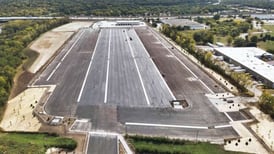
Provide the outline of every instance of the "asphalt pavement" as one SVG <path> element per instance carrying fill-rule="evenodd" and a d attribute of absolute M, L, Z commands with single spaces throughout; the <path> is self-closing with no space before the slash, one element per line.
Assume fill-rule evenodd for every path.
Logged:
<path fill-rule="evenodd" d="M 87 154 L 118 154 L 118 149 L 117 136 L 110 136 L 104 135 L 90 134 L 89 139 L 88 145 Z"/>
<path fill-rule="evenodd" d="M 86 106 L 91 105 L 107 104 L 120 106 L 141 107 L 169 107 L 170 103 L 174 98 L 168 87 L 165 83 L 157 69 L 154 65 L 134 30 L 132 29 L 117 29 L 102 29 L 100 33 L 94 54 L 91 59 L 89 68 L 80 93 L 78 98 L 79 106 L 86 105 Z"/>

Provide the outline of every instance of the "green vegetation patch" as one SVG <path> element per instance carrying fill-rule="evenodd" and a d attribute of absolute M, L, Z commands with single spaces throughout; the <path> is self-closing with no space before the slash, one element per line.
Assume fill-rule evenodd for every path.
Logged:
<path fill-rule="evenodd" d="M 222 145 L 211 144 L 207 142 L 194 142 L 175 139 L 171 139 L 160 137 L 155 137 L 133 136 L 127 136 L 127 140 L 132 144 L 134 149 L 137 154 L 143 154 L 147 153 L 152 154 L 237 154 L 237 152 L 235 152 L 225 151 Z"/>
<path fill-rule="evenodd" d="M 76 148 L 77 144 L 77 142 L 72 139 L 60 137 L 54 135 L 44 134 L 16 133 L 0 133 L 0 154 L 5 153 L 19 153 L 23 154 L 28 153 L 44 154 L 48 148 L 52 147 L 63 148 L 68 150 L 72 150 Z"/>
<path fill-rule="evenodd" d="M 18 69 L 24 62 L 28 62 L 23 67 L 28 67 L 34 60 L 38 55 L 32 51 L 26 48 L 31 42 L 37 38 L 43 33 L 51 29 L 59 26 L 69 22 L 69 19 L 65 18 L 61 19 L 43 20 L 22 20 L 10 21 L 3 24 L 2 28 L 2 32 L 0 35 L 0 94 L 0 115 L 2 114 L 3 108 L 9 96 L 11 88 L 12 88 L 15 74 L 17 73 Z"/>
<path fill-rule="evenodd" d="M 271 31 L 270 33 L 273 37 L 274 35 L 274 25 L 264 25 L 263 28 L 269 31 Z"/>
<path fill-rule="evenodd" d="M 273 55 L 274 53 L 274 41 L 271 41 L 269 40 L 265 42 L 261 41 L 257 43 L 259 44 L 257 44 L 259 48 L 261 48 L 267 51 L 268 52 L 272 53 Z"/>
<path fill-rule="evenodd" d="M 274 118 L 274 97 L 270 92 L 264 91 L 262 95 L 260 97 L 259 106 L 261 110 L 265 113 L 270 115 L 273 120 Z"/>
<path fill-rule="evenodd" d="M 212 12 L 216 12 L 227 9 L 227 5 L 210 5 L 213 3 L 217 2 L 217 0 L 144 0 L 146 1 L 140 0 L 100 0 L 39 0 L 20 0 L 20 4 L 17 0 L 0 0 L 1 6 L 0 12 L 0 16 L 53 16 L 76 15 L 84 15 L 88 16 L 92 15 L 101 16 L 122 16 L 131 15 L 136 16 L 148 14 L 149 15 L 158 15 L 161 13 L 170 13 L 175 15 L 190 14 L 202 14 Z"/>

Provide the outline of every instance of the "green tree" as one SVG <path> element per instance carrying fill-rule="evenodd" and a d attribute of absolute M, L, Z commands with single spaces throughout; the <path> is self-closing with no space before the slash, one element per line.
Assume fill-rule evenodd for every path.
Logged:
<path fill-rule="evenodd" d="M 215 14 L 213 17 L 214 20 L 219 20 L 220 18 L 220 14 Z"/>
<path fill-rule="evenodd" d="M 206 30 L 200 30 L 202 31 L 198 31 L 193 34 L 193 38 L 196 42 L 198 44 L 204 44 L 204 45 L 208 43 L 213 43 L 214 39 L 214 36 L 210 31 Z"/>
<path fill-rule="evenodd" d="M 250 39 L 251 42 L 257 43 L 258 41 L 258 37 L 255 35 L 253 35 Z"/>
<path fill-rule="evenodd" d="M 231 45 L 233 41 L 233 37 L 232 36 L 228 36 L 227 40 L 227 44 L 230 46 Z"/>
<path fill-rule="evenodd" d="M 235 39 L 233 43 L 233 46 L 238 47 L 242 47 L 246 46 L 246 40 L 245 40 L 242 38 L 239 37 Z"/>

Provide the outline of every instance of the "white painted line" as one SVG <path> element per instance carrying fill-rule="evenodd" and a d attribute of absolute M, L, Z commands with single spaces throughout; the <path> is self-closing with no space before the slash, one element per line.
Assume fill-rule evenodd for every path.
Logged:
<path fill-rule="evenodd" d="M 89 132 L 88 135 L 87 133 L 88 137 L 86 145 L 86 152 L 84 153 L 88 154 L 88 149 L 89 145 L 88 147 L 89 144 L 90 136 Z"/>
<path fill-rule="evenodd" d="M 47 81 L 49 81 L 53 75 L 57 70 L 61 64 L 61 62 L 58 63 L 58 64 L 51 73 L 46 80 Z"/>
<path fill-rule="evenodd" d="M 204 85 L 205 88 L 209 90 L 208 91 L 212 94 L 215 94 L 214 91 L 211 90 L 203 81 L 199 79 L 200 83 L 203 85 Z"/>
<path fill-rule="evenodd" d="M 119 139 L 117 135 L 116 139 L 117 145 L 116 146 L 117 150 L 116 153 L 119 154 L 120 154 L 119 143 Z"/>
<path fill-rule="evenodd" d="M 110 136 L 118 136 L 118 133 L 112 132 L 108 132 L 101 130 L 103 131 L 98 130 L 100 131 L 90 131 L 89 134 L 93 135 L 91 134 L 97 135 Z"/>
<path fill-rule="evenodd" d="M 226 113 L 228 112 L 224 112 L 224 114 L 228 117 L 231 122 L 235 121 Z"/>
<path fill-rule="evenodd" d="M 147 102 L 148 106 L 150 106 L 150 102 L 145 88 L 142 77 L 141 78 L 141 74 L 135 58 L 134 59 L 134 55 L 132 47 L 130 43 L 130 40 L 128 39 L 129 37 L 128 38 L 128 33 L 129 32 L 125 31 L 125 34 L 128 41 L 127 42 L 129 46 L 130 50 L 134 63 L 137 70 L 138 75 L 141 82 L 142 88 Z"/>
<path fill-rule="evenodd" d="M 170 53 L 185 67 L 195 78 L 199 79 L 200 82 L 200 83 L 208 89 L 210 93 L 214 94 L 214 92 L 201 80 L 200 80 L 196 74 L 192 71 L 191 70 L 191 69 L 186 66 L 175 54 L 171 51 L 170 50 L 162 41 L 160 41 L 158 37 L 156 36 L 156 38 L 169 52 Z M 151 32 L 154 33 L 154 35 L 157 35 L 160 37 L 162 37 L 160 35 L 156 34 L 155 33 L 157 32 L 153 32 L 155 31 L 150 29 Z"/>
<path fill-rule="evenodd" d="M 177 128 L 183 128 L 198 129 L 208 129 L 208 127 L 199 126 L 195 126 L 179 125 L 175 125 L 163 124 L 159 124 L 143 123 L 136 123 L 126 122 L 125 125 L 134 126 L 143 126 L 158 127 L 162 127 Z"/>
<path fill-rule="evenodd" d="M 214 128 L 225 128 L 232 127 L 232 125 L 221 125 L 217 126 L 214 126 Z"/>
<path fill-rule="evenodd" d="M 110 28 L 109 36 L 108 49 L 107 62 L 107 66 L 106 79 L 105 90 L 104 103 L 107 103 L 108 87 L 109 73 L 110 59 L 110 51 L 111 47 L 110 49 L 111 41 L 111 30 Z"/>
<path fill-rule="evenodd" d="M 119 141 L 120 141 L 124 148 L 126 152 L 126 154 L 133 154 L 133 153 L 129 147 L 127 143 L 122 135 L 118 134 L 118 136 L 117 136 Z"/>
<path fill-rule="evenodd" d="M 99 40 L 100 42 L 101 33 L 102 32 L 100 32 L 95 46 L 94 51 L 91 58 L 87 71 L 82 85 L 80 92 L 78 96 L 77 102 L 80 102 L 81 97 L 83 92 L 83 90 L 85 86 L 88 75 L 93 61 L 94 56 L 96 53 Z"/>
<path fill-rule="evenodd" d="M 79 35 L 77 39 L 69 49 L 62 59 L 61 58 L 61 63 L 63 61 L 70 52 L 72 49 L 76 44 L 77 42 L 78 44 L 78 42 L 84 33 L 84 31 L 83 30 L 81 34 L 80 35 L 80 37 Z"/>
<path fill-rule="evenodd" d="M 169 92 L 172 97 L 173 100 L 176 100 L 176 98 L 169 87 L 161 74 L 159 70 L 156 66 L 152 59 L 150 58 L 149 58 L 153 65 L 157 72 L 160 77 L 164 83 L 167 88 Z M 150 54 L 149 56 L 148 52 L 144 46 L 144 45 L 137 34 L 135 30 L 134 31 L 134 32 L 137 37 L 137 38 L 139 41 L 142 47 L 146 53 L 148 57 L 150 57 Z"/>
<path fill-rule="evenodd" d="M 62 59 L 61 58 L 61 62 L 58 63 L 58 64 L 51 73 L 46 80 L 47 81 L 49 81 L 53 75 L 57 70 L 61 63 L 70 52 L 75 45 L 79 40 L 84 33 L 83 30 L 80 35 L 77 39 L 69 49 Z"/>

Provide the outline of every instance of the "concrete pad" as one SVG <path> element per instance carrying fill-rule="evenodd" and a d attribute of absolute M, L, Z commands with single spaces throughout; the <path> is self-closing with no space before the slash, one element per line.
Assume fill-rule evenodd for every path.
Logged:
<path fill-rule="evenodd" d="M 263 113 L 258 109 L 255 107 L 253 107 L 250 111 L 255 117 L 258 121 L 258 123 L 250 126 L 253 131 L 257 133 L 257 134 L 268 146 L 269 147 L 274 151 L 274 123 L 270 118 L 269 116 Z"/>
<path fill-rule="evenodd" d="M 235 122 L 233 123 L 231 123 L 233 128 L 234 128 L 237 133 L 241 136 L 241 139 L 237 139 L 229 141 L 232 143 L 226 143 L 225 147 L 224 145 L 225 150 L 234 151 L 245 152 L 250 153 L 254 153 L 262 154 L 262 153 L 266 154 L 268 153 L 260 143 L 248 130 L 248 129 L 243 126 L 243 124 Z M 251 138 L 251 142 L 250 140 Z"/>
<path fill-rule="evenodd" d="M 33 117 L 32 113 L 35 106 L 39 103 L 35 103 L 35 101 L 39 102 L 39 101 L 48 88 L 29 88 L 8 102 L 6 110 L 4 114 L 3 119 L 0 124 L 0 126 L 3 130 L 8 131 L 24 131 L 33 132 L 38 131 L 41 126 L 41 124 L 36 117 Z M 33 105 L 34 107 L 31 107 Z"/>
<path fill-rule="evenodd" d="M 51 31 L 58 32 L 66 32 L 70 31 L 71 32 L 75 32 L 79 30 L 81 28 L 86 27 L 86 28 L 91 26 L 93 23 L 94 22 L 71 22 L 73 23 L 69 23 L 62 26 L 56 28 Z"/>

